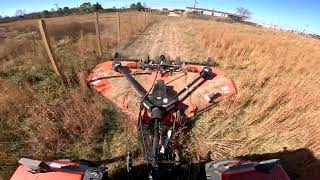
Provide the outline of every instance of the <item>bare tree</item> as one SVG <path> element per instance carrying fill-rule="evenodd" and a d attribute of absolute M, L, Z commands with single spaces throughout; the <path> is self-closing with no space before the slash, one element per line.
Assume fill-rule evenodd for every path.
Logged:
<path fill-rule="evenodd" d="M 26 10 L 18 9 L 20 10 L 16 10 L 15 16 L 18 17 L 22 17 L 26 14 Z"/>
<path fill-rule="evenodd" d="M 246 8 L 242 7 L 238 7 L 237 9 L 236 7 L 236 14 L 237 14 L 244 17 L 246 19 L 250 19 L 252 14 L 250 10 Z"/>

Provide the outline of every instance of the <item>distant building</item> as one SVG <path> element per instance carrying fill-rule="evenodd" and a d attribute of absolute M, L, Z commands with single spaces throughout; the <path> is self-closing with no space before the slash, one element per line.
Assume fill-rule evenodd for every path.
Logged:
<path fill-rule="evenodd" d="M 183 14 L 171 11 L 168 15 L 168 16 L 175 17 L 181 17 L 182 15 Z"/>
<path fill-rule="evenodd" d="M 186 11 L 183 9 L 173 9 L 174 12 L 178 12 L 182 13 Z"/>
<path fill-rule="evenodd" d="M 230 18 L 235 20 L 242 21 L 244 18 L 244 16 L 239 15 L 231 13 L 218 11 L 214 10 L 205 9 L 201 8 L 187 7 L 186 8 L 186 12 L 191 13 L 196 13 L 202 15 L 208 15 L 218 17 L 226 18 Z"/>

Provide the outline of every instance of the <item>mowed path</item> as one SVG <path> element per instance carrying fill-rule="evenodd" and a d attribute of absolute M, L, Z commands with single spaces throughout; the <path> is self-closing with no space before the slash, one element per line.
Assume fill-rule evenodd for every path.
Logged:
<path fill-rule="evenodd" d="M 169 56 L 174 61 L 178 56 L 184 61 L 206 62 L 208 57 L 208 53 L 198 42 L 196 35 L 190 32 L 192 25 L 187 19 L 181 18 L 167 17 L 149 26 L 144 32 L 140 34 L 126 47 L 121 49 L 120 51 L 125 57 L 132 58 L 142 58 L 148 55 L 153 58 L 162 54 Z"/>

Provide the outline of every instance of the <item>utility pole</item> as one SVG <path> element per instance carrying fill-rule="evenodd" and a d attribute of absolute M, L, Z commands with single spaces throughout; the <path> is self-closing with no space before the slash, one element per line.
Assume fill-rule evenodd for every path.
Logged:
<path fill-rule="evenodd" d="M 194 10 L 196 8 L 197 0 L 194 0 Z"/>
<path fill-rule="evenodd" d="M 56 6 L 57 11 L 58 11 L 58 7 L 59 9 L 58 4 L 58 3 L 53 4 Z"/>

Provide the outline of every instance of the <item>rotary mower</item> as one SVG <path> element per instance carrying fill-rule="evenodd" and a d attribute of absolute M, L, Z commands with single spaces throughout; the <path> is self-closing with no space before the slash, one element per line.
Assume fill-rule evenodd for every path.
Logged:
<path fill-rule="evenodd" d="M 153 60 L 147 58 L 143 60 L 121 58 L 117 53 L 113 59 L 97 65 L 88 76 L 87 81 L 89 86 L 97 92 L 113 103 L 124 112 L 129 120 L 134 122 L 138 130 L 140 139 L 143 149 L 144 158 L 148 168 L 148 175 L 149 179 L 163 179 L 161 173 L 162 164 L 171 164 L 174 166 L 180 166 L 180 159 L 179 154 L 172 139 L 175 135 L 177 128 L 183 126 L 185 122 L 194 119 L 202 113 L 214 107 L 218 102 L 222 101 L 235 94 L 236 90 L 232 81 L 221 71 L 214 67 L 210 59 L 206 63 L 202 64 L 190 62 L 183 62 L 179 59 L 172 61 L 167 57 L 163 55 L 157 57 Z M 34 179 L 67 179 L 78 180 L 82 179 L 86 180 L 91 179 L 107 179 L 107 170 L 98 166 L 89 165 L 62 160 L 49 162 L 44 162 L 27 159 L 22 159 L 21 164 L 12 177 L 11 180 Z M 260 162 L 256 162 L 235 160 L 210 161 L 205 165 L 206 175 L 207 179 L 218 180 L 235 180 L 272 179 L 285 180 L 289 179 L 279 163 L 279 160 L 272 160 Z M 132 160 L 130 155 L 128 155 L 127 162 L 127 170 L 129 174 L 132 169 Z"/>

